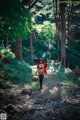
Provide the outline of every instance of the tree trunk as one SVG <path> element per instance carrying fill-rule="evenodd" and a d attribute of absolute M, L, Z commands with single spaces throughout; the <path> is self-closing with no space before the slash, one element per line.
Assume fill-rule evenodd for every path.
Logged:
<path fill-rule="evenodd" d="M 70 18 L 69 14 L 69 10 L 68 12 L 68 46 L 70 49 L 70 19 L 69 16 Z M 70 56 L 69 58 L 70 54 L 70 51 L 68 51 L 68 58 L 67 63 L 67 67 L 70 67 Z"/>
<path fill-rule="evenodd" d="M 71 16 L 73 16 L 73 12 L 74 0 L 72 3 L 71 9 L 68 10 L 68 44 L 69 50 L 70 48 L 70 39 L 72 38 L 71 31 Z M 71 68 L 70 67 L 70 50 L 68 52 L 69 58 L 68 56 L 67 67 Z"/>
<path fill-rule="evenodd" d="M 55 1 L 56 7 L 56 11 L 55 15 L 56 25 L 56 34 L 58 31 L 57 20 L 57 0 Z"/>
<path fill-rule="evenodd" d="M 60 14 L 58 12 L 58 0 L 54 0 L 56 1 L 53 0 L 53 7 L 54 9 L 54 2 L 56 7 L 55 14 L 55 19 L 56 29 L 57 41 L 57 47 L 59 51 L 60 48 L 60 22 L 57 20 L 60 19 Z M 59 63 L 60 60 L 60 53 L 58 51 L 58 56 L 57 59 Z M 53 10 L 53 12 L 54 12 L 54 11 Z"/>
<path fill-rule="evenodd" d="M 60 46 L 59 45 L 59 32 L 58 27 L 57 16 L 58 18 L 57 9 L 57 0 L 55 1 L 56 7 L 56 11 L 55 16 L 56 24 L 56 28 L 57 40 L 57 44 L 58 50 Z M 59 63 L 59 52 L 58 54 L 58 58 L 57 59 Z"/>
<path fill-rule="evenodd" d="M 31 55 L 31 62 L 32 66 L 34 62 L 33 57 L 33 50 L 32 37 L 32 31 L 30 31 L 30 43 Z"/>
<path fill-rule="evenodd" d="M 58 50 L 60 50 L 60 23 L 58 23 L 58 34 L 57 32 L 58 36 L 58 40 L 57 44 L 58 46 Z M 58 63 L 60 60 L 60 52 L 58 55 Z"/>
<path fill-rule="evenodd" d="M 65 8 L 66 4 L 64 3 L 60 3 L 60 7 L 61 21 L 61 30 L 62 34 L 61 47 L 61 67 L 66 67 L 66 47 L 65 49 L 66 43 L 66 26 L 65 13 Z"/>
<path fill-rule="evenodd" d="M 21 39 L 17 37 L 16 40 L 15 50 L 16 54 L 16 58 L 22 62 L 23 61 L 22 50 L 22 40 Z"/>

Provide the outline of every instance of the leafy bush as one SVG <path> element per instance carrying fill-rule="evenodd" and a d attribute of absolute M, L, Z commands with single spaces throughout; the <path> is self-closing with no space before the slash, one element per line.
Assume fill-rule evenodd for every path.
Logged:
<path fill-rule="evenodd" d="M 55 25 L 50 22 L 46 21 L 44 22 L 42 23 L 44 24 L 39 25 L 35 25 L 33 29 L 33 32 L 35 36 L 33 39 L 34 39 L 33 43 L 34 53 L 35 51 L 35 56 L 39 58 L 42 57 L 43 57 L 44 53 L 48 54 L 47 53 L 49 50 L 49 53 L 52 47 L 53 49 L 53 43 L 55 42 L 54 37 L 56 31 L 55 30 Z"/>
<path fill-rule="evenodd" d="M 54 62 L 54 64 L 52 64 L 53 68 L 53 76 L 58 78 L 60 81 L 60 83 L 65 83 L 74 84 L 75 86 L 80 87 L 80 70 L 79 73 L 77 68 L 73 70 L 72 70 L 68 68 L 61 68 L 60 70 L 60 64 L 58 62 Z"/>
<path fill-rule="evenodd" d="M 12 51 L 11 53 L 11 49 L 8 47 L 5 48 L 4 45 L 1 45 L 0 48 L 0 53 L 9 58 L 14 58 L 15 56 Z"/>
<path fill-rule="evenodd" d="M 9 64 L 5 64 L 0 61 L 0 72 L 1 70 L 0 74 L 0 78 L 3 79 L 7 81 L 9 81 L 14 84 L 22 85 L 31 81 L 32 73 L 32 72 L 31 68 L 28 66 L 29 65 L 24 62 L 23 63 L 19 61 L 15 60 L 17 59 L 12 59 L 11 63 Z"/>
<path fill-rule="evenodd" d="M 15 84 L 22 85 L 26 83 L 31 81 L 32 73 L 32 71 L 28 64 L 24 62 L 21 62 L 15 59 L 15 56 L 11 51 L 9 47 L 5 48 L 3 44 L 0 46 L 0 53 L 5 56 L 5 57 L 10 59 L 10 62 L 6 64 L 4 62 L 1 58 L 0 61 L 0 78 L 4 80 L 6 81 L 4 82 L 9 81 L 11 83 Z"/>

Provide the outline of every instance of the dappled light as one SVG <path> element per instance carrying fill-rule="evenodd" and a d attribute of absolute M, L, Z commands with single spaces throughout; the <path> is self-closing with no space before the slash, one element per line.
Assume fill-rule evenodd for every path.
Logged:
<path fill-rule="evenodd" d="M 0 120 L 80 120 L 80 0 L 0 0 Z"/>
<path fill-rule="evenodd" d="M 52 94 L 54 94 L 59 90 L 57 89 L 59 88 L 55 87 L 52 89 L 48 91 Z"/>

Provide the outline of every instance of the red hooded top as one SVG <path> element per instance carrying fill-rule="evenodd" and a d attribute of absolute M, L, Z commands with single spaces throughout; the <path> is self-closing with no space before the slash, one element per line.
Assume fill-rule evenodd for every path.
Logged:
<path fill-rule="evenodd" d="M 43 62 L 43 60 L 44 59 L 40 58 L 37 66 L 37 69 L 44 69 L 44 74 L 47 74 L 47 68 L 48 64 Z M 41 60 L 42 63 L 40 63 Z"/>

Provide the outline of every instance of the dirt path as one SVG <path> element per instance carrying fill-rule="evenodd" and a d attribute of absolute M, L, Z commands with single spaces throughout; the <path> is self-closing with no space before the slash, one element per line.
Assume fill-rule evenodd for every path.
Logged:
<path fill-rule="evenodd" d="M 40 90 L 38 90 L 34 93 L 33 94 L 36 100 L 37 99 L 40 97 L 44 97 L 42 98 L 44 101 L 45 97 L 47 100 L 49 97 L 49 100 L 51 96 L 52 97 L 59 94 L 57 94 L 58 92 L 59 87 L 58 86 L 60 82 L 58 78 L 54 78 L 53 75 L 49 69 L 48 71 L 48 75 L 45 75 L 44 78 L 43 84 L 43 88 L 40 92 Z M 36 93 L 36 97 L 35 95 Z"/>
<path fill-rule="evenodd" d="M 32 94 L 32 100 L 33 98 L 35 102 L 31 105 L 29 106 L 29 110 L 34 110 L 35 112 L 30 116 L 30 120 L 38 120 L 36 119 L 41 120 L 65 120 L 72 119 L 72 113 L 74 116 L 73 111 L 72 112 L 70 116 L 68 112 L 71 112 L 69 111 L 68 111 L 71 106 L 71 104 L 78 104 L 80 101 L 80 96 L 77 96 L 77 97 L 72 95 L 72 91 L 70 90 L 74 89 L 70 87 L 72 86 L 64 86 L 60 85 L 60 80 L 58 78 L 54 78 L 52 73 L 49 69 L 48 71 L 48 75 L 47 75 L 44 77 L 43 88 L 41 91 L 38 91 L 38 90 Z M 75 118 L 75 115 L 74 118 L 75 119 L 77 120 L 79 118 Z M 34 70 L 35 72 L 35 68 L 34 66 Z M 70 109 L 72 110 L 72 108 Z"/>
<path fill-rule="evenodd" d="M 73 86 L 66 85 L 62 85 L 60 84 L 60 80 L 58 78 L 54 78 L 52 73 L 49 69 L 48 72 L 48 76 L 47 74 L 44 78 L 43 89 L 41 91 L 37 89 L 35 90 L 31 89 L 30 91 L 27 89 L 22 89 L 14 88 L 10 90 L 9 88 L 9 93 L 10 93 L 6 98 L 6 100 L 2 99 L 0 102 L 1 103 L 2 101 L 2 104 L 0 104 L 0 106 L 3 105 L 2 108 L 1 110 L 0 108 L 0 112 L 6 112 L 8 117 L 8 120 L 79 120 L 80 116 L 80 105 L 79 107 L 80 99 L 80 90 L 77 90 L 73 91 Z M 34 73 L 36 70 L 36 66 L 35 66 L 32 67 Z M 8 92 L 7 89 L 6 91 Z M 76 93 L 77 91 L 77 95 Z"/>

